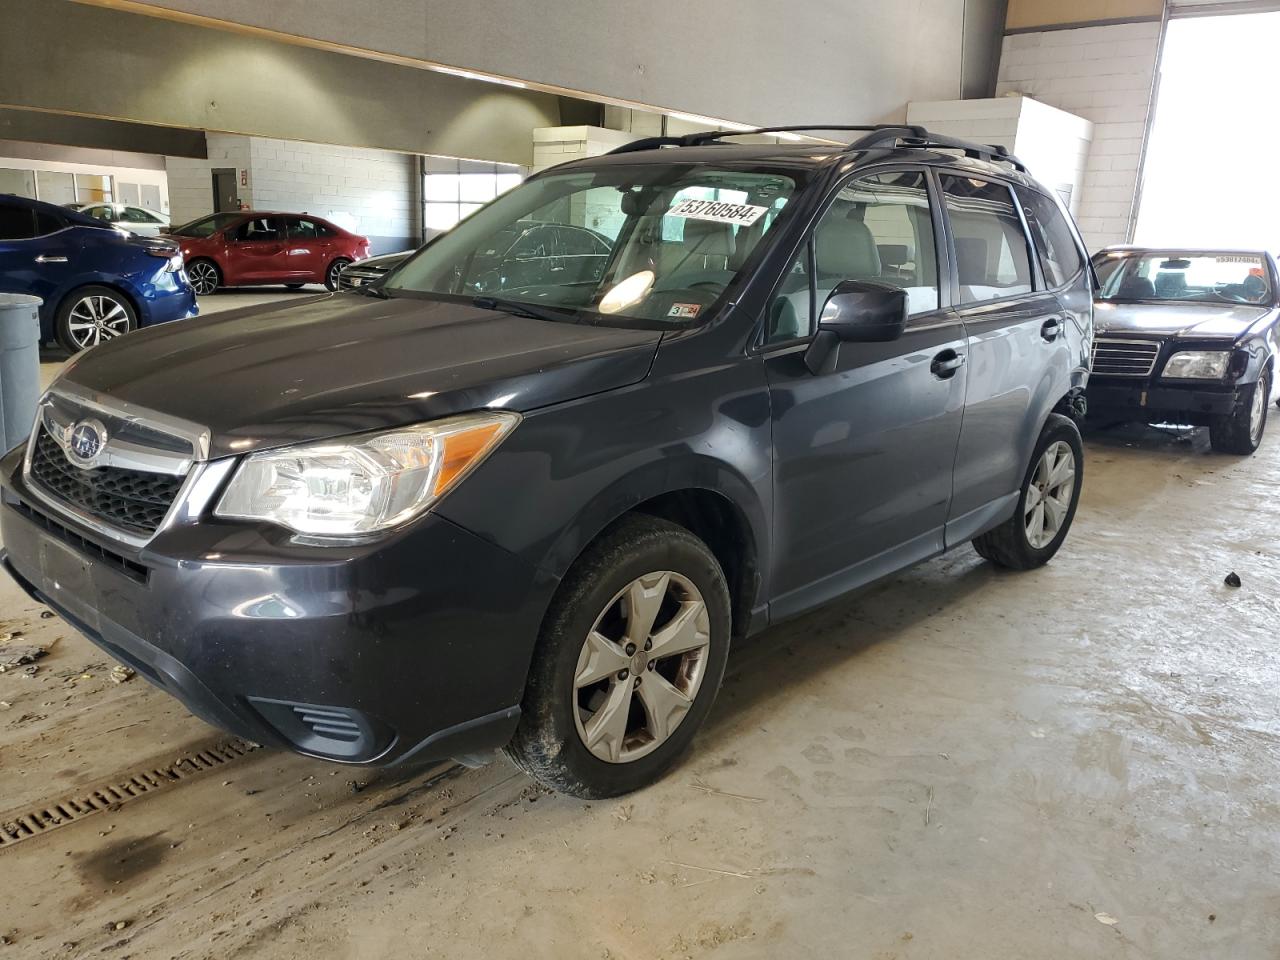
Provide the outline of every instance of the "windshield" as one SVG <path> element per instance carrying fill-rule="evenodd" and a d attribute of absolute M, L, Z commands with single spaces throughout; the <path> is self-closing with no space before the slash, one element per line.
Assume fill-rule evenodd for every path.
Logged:
<path fill-rule="evenodd" d="M 206 216 L 171 229 L 169 233 L 173 235 L 192 237 L 208 237 L 239 219 L 244 214 L 238 213 L 228 213 L 224 212 Z"/>
<path fill-rule="evenodd" d="M 523 184 L 472 214 L 393 272 L 383 290 L 386 295 L 450 295 L 483 300 L 486 306 L 504 301 L 569 312 L 565 320 L 589 313 L 592 320 L 613 316 L 684 325 L 703 317 L 725 292 L 798 187 L 793 176 L 780 173 L 709 168 L 685 164 L 648 164 L 538 177 Z"/>
<path fill-rule="evenodd" d="M 1272 290 L 1262 255 L 1233 253 L 1184 255 L 1158 252 L 1136 255 L 1102 256 L 1095 262 L 1101 285 L 1100 299 L 1123 301 L 1164 301 L 1256 303 L 1270 303 Z"/>

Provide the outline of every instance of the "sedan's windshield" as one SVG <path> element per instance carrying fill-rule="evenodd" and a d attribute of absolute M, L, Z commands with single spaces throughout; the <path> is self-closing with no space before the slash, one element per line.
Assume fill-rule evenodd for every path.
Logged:
<path fill-rule="evenodd" d="M 244 214 L 238 213 L 216 213 L 173 228 L 168 232 L 172 235 L 191 237 L 208 237 L 239 219 Z"/>
<path fill-rule="evenodd" d="M 1161 301 L 1267 303 L 1271 302 L 1271 289 L 1267 270 L 1261 255 L 1232 253 L 1210 254 L 1153 253 L 1101 255 L 1095 262 L 1101 285 L 1100 298 L 1117 301 Z"/>
<path fill-rule="evenodd" d="M 707 168 L 686 164 L 648 164 L 538 177 L 495 200 L 434 241 L 390 275 L 383 291 L 389 295 L 451 295 L 480 300 L 486 306 L 521 303 L 553 308 L 564 318 L 613 316 L 685 325 L 705 315 L 726 291 L 798 186 L 794 176 L 780 173 Z"/>

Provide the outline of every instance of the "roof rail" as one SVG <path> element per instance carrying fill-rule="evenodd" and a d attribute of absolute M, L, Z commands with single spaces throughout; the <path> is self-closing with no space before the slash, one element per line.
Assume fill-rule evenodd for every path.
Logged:
<path fill-rule="evenodd" d="M 654 149 L 666 146 L 692 146 L 718 143 L 725 137 L 823 131 L 860 132 L 864 135 L 846 146 L 844 152 L 849 153 L 873 149 L 898 147 L 926 149 L 932 148 L 961 150 L 965 156 L 990 162 L 1004 162 L 1025 173 L 1027 167 L 1003 146 L 996 144 L 983 144 L 943 135 L 932 134 L 924 126 L 901 124 L 877 124 L 873 125 L 794 125 L 763 127 L 743 130 L 697 132 L 680 136 L 653 136 L 634 141 L 611 150 L 610 155 Z"/>

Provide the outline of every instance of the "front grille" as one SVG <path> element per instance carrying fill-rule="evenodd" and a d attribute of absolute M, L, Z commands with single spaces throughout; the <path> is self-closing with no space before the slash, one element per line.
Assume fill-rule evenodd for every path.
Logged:
<path fill-rule="evenodd" d="M 368 269 L 364 270 L 349 268 L 339 274 L 338 285 L 340 289 L 356 289 L 381 278 L 387 271 Z"/>
<path fill-rule="evenodd" d="M 32 453 L 30 476 L 41 488 L 69 505 L 126 532 L 149 536 L 159 528 L 181 488 L 184 477 L 112 467 L 80 468 L 70 462 L 54 437 L 41 424 Z"/>
<path fill-rule="evenodd" d="M 1093 342 L 1091 371 L 1096 375 L 1132 377 L 1147 377 L 1152 373 L 1159 353 L 1160 344 L 1154 341 L 1124 340 L 1098 338 Z"/>

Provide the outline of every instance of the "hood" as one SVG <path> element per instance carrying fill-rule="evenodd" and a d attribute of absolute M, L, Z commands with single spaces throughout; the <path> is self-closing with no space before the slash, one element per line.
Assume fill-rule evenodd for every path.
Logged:
<path fill-rule="evenodd" d="M 1095 331 L 1100 334 L 1143 334 L 1148 336 L 1235 340 L 1272 312 L 1272 307 L 1244 304 L 1180 303 L 1116 303 L 1099 301 L 1095 303 L 1094 318 Z"/>
<path fill-rule="evenodd" d="M 211 431 L 211 457 L 413 423 L 486 407 L 524 411 L 629 385 L 647 376 L 662 332 L 535 320 L 451 302 L 403 298 L 380 300 L 355 294 L 331 294 L 276 306 L 240 310 L 148 328 L 83 353 L 66 375 L 78 387 L 205 426 Z"/>

